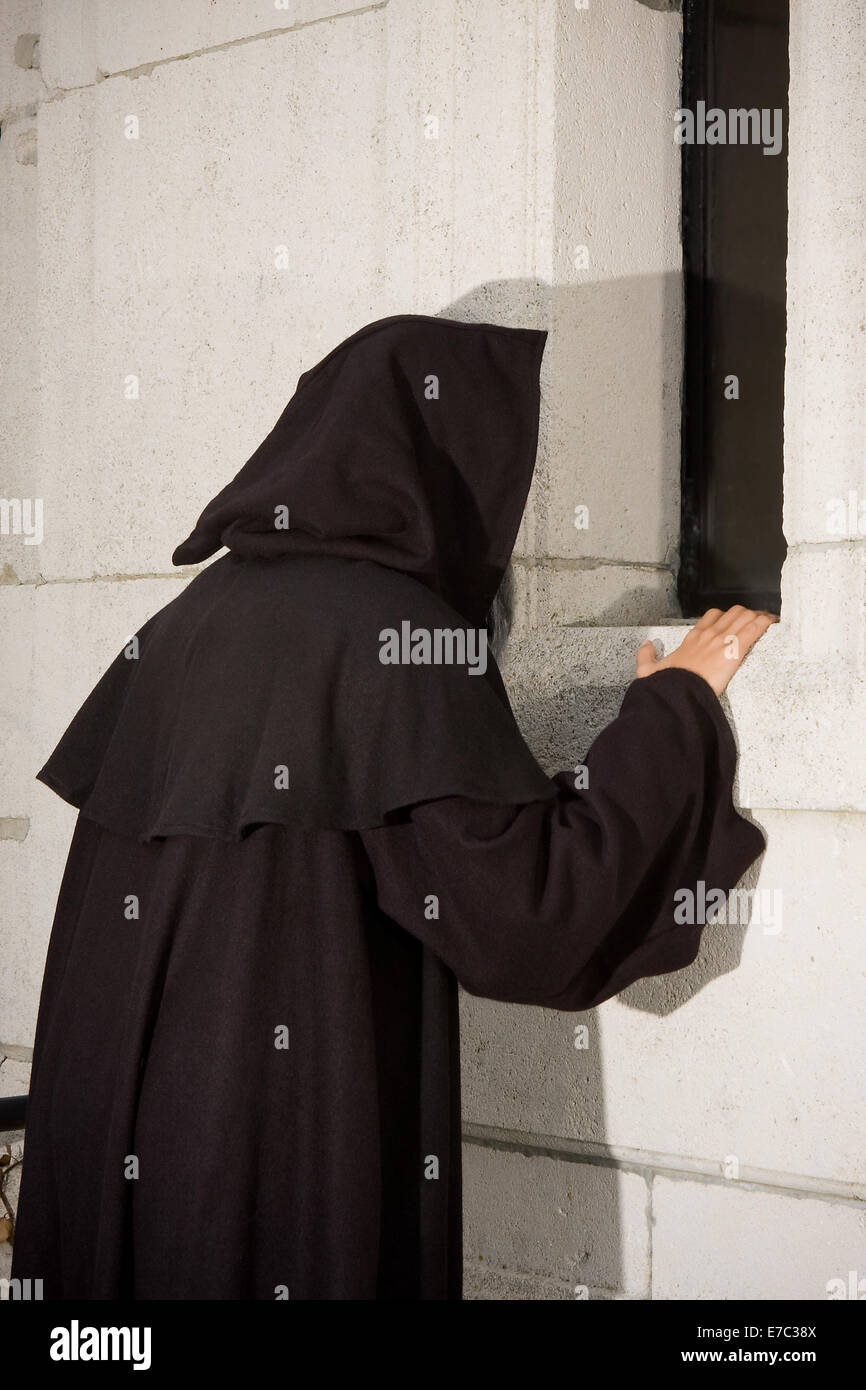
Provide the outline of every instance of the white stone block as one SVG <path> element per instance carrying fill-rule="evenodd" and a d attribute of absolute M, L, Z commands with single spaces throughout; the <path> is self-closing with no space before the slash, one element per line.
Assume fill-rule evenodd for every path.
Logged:
<path fill-rule="evenodd" d="M 652 1188 L 653 1232 L 652 1236 L 653 1299 L 700 1300 L 827 1300 L 830 1293 L 848 1285 L 852 1269 L 861 1280 L 866 1276 L 866 1213 L 850 1205 L 799 1198 L 717 1184 L 705 1184 L 656 1178 Z"/>
<path fill-rule="evenodd" d="M 45 951 L 76 811 L 34 779 L 75 713 L 127 640 L 152 614 L 181 592 L 187 580 L 180 577 L 163 580 L 11 586 L 0 589 L 0 636 L 5 658 L 4 679 L 0 688 L 0 724 L 5 745 L 15 750 L 6 767 L 0 816 L 23 826 L 24 838 L 0 838 L 0 876 L 6 911 L 0 924 L 0 947 L 4 964 L 0 985 L 0 1040 L 31 1044 Z"/>
<path fill-rule="evenodd" d="M 463 1277 L 463 1301 L 572 1301 L 575 1296 L 571 1286 L 557 1281 L 490 1270 L 482 1260 L 474 1261 L 470 1259 L 465 1262 Z"/>
<path fill-rule="evenodd" d="M 864 1030 L 863 980 L 866 973 L 866 817 L 777 812 L 760 815 L 769 843 L 758 878 L 750 876 L 743 885 L 757 884 L 764 921 L 707 926 L 696 964 L 681 972 L 637 983 L 597 1010 L 580 1015 L 497 1004 L 462 994 L 464 1111 L 467 1121 L 500 1129 L 560 1136 L 644 1152 L 649 1163 L 654 1155 L 702 1159 L 720 1176 L 733 1161 L 742 1170 L 775 1171 L 781 1184 L 792 1187 L 843 1184 L 864 1191 L 862 1092 L 857 1042 Z M 588 1025 L 587 1047 L 575 1049 L 575 1026 Z"/>
<path fill-rule="evenodd" d="M 571 1288 L 582 1287 L 640 1295 L 649 1287 L 649 1238 L 646 1183 L 643 1178 L 607 1167 L 502 1151 L 471 1143 L 464 1145 L 464 1248 L 468 1264 L 495 1274 L 551 1278 Z"/>
<path fill-rule="evenodd" d="M 562 5 L 557 32 L 557 141 L 553 337 L 556 370 L 551 403 L 554 419 L 550 487 L 535 525 L 537 553 L 646 562 L 664 561 L 678 533 L 682 322 L 680 211 L 680 152 L 673 140 L 674 112 L 679 105 L 681 16 L 620 0 L 579 10 Z M 588 507 L 590 525 L 584 530 L 574 526 L 576 505 Z"/>
<path fill-rule="evenodd" d="M 5 908 L 0 934 L 3 968 L 0 974 L 0 1037 L 6 1042 L 32 1048 L 45 959 L 61 879 L 76 813 L 46 790 L 42 789 L 45 800 L 44 813 L 33 825 L 26 841 L 19 843 L 0 841 L 0 892 Z"/>
<path fill-rule="evenodd" d="M 785 392 L 784 531 L 789 543 L 839 541 L 828 527 L 829 516 L 848 511 L 850 493 L 854 493 L 854 525 L 846 527 L 849 539 L 866 540 L 866 396 L 863 389 L 864 324 L 866 320 L 866 281 L 863 274 L 862 230 L 866 214 L 862 151 L 866 142 L 866 93 L 863 82 L 863 53 L 866 46 L 866 8 L 859 2 L 829 9 L 813 0 L 796 0 L 792 6 L 790 52 L 788 316 Z M 821 113 L 830 90 L 838 120 L 822 119 Z"/>
<path fill-rule="evenodd" d="M 823 660 L 804 660 L 796 616 L 772 627 L 749 653 L 721 700 L 732 724 L 740 753 L 736 797 L 738 806 L 866 811 L 866 742 L 859 733 L 866 724 L 866 681 L 840 653 L 839 643 L 827 643 Z M 573 766 L 596 735 L 616 714 L 627 686 L 634 677 L 636 649 L 649 636 L 662 656 L 678 648 L 691 623 L 668 623 L 663 626 L 578 627 L 527 634 L 510 642 L 502 667 L 515 711 L 532 750 L 549 771 Z"/>
<path fill-rule="evenodd" d="M 793 655 L 799 658 L 805 676 L 816 669 L 820 680 L 822 672 L 828 672 L 830 688 L 861 683 L 866 670 L 866 539 L 860 542 L 801 545 L 789 555 L 782 572 L 782 611 L 786 633 L 790 638 Z"/>
<path fill-rule="evenodd" d="M 202 507 L 238 470 L 273 426 L 295 388 L 297 376 L 345 336 L 376 315 L 382 272 L 385 148 L 380 136 L 381 86 L 387 55 L 383 11 L 371 10 L 333 24 L 313 24 L 281 37 L 155 68 L 150 77 L 110 79 L 40 108 L 40 212 L 42 371 L 39 484 L 45 499 L 45 536 L 37 566 L 45 577 L 167 572 L 173 547 L 190 531 Z"/>
<path fill-rule="evenodd" d="M 543 559 L 529 561 L 516 557 L 514 564 L 516 603 L 512 639 L 528 635 L 534 630 L 543 629 L 546 636 L 552 628 L 574 625 L 597 626 L 655 624 L 666 619 L 677 619 L 680 612 L 672 570 L 659 566 L 631 566 L 600 561 L 550 561 Z"/>
<path fill-rule="evenodd" d="M 149 0 L 145 6 L 133 0 L 41 0 L 45 82 L 53 89 L 87 85 L 104 77 L 172 59 L 182 59 L 209 48 L 247 41 L 258 36 L 279 36 L 282 32 L 366 7 L 345 4 L 343 0 L 221 0 L 217 5 L 205 0 Z"/>
<path fill-rule="evenodd" d="M 4 191 L 3 215 L 0 219 L 0 263 L 4 268 L 0 281 L 0 378 L 4 384 L 0 399 L 0 497 L 31 511 L 29 529 L 26 510 L 19 511 L 18 534 L 14 512 L 0 522 L 0 586 L 18 582 L 25 572 L 36 572 L 39 547 L 33 543 L 37 489 L 35 467 L 39 409 L 39 329 L 37 311 L 38 279 L 38 243 L 36 235 L 37 190 L 38 169 L 31 163 L 22 163 L 20 141 L 36 129 L 37 116 L 20 113 L 16 119 L 4 120 L 0 152 L 0 177 Z"/>
<path fill-rule="evenodd" d="M 34 814 L 42 788 L 34 778 L 77 710 L 130 637 L 163 605 L 182 593 L 189 575 L 179 573 L 176 577 L 112 582 L 0 586 L 0 645 L 4 653 L 3 680 L 0 684 L 0 722 L 4 743 L 15 751 L 4 767 L 3 791 L 0 795 L 0 817 L 20 818 Z"/>
<path fill-rule="evenodd" d="M 33 38 L 40 33 L 40 0 L 5 0 L 0 10 L 0 119 L 4 120 L 3 143 L 13 143 L 11 137 L 16 127 L 6 125 L 5 121 L 9 114 L 37 100 L 44 91 L 40 75 L 38 46 L 34 49 Z M 11 211 L 8 185 L 4 176 L 4 219 Z"/>

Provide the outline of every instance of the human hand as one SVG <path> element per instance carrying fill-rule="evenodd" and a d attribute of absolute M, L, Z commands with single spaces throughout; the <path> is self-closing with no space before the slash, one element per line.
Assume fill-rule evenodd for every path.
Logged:
<path fill-rule="evenodd" d="M 687 634 L 678 648 L 666 657 L 659 659 L 652 642 L 648 640 L 639 647 L 636 656 L 637 678 L 646 677 L 660 670 L 678 667 L 692 671 L 704 678 L 720 696 L 750 649 L 770 625 L 779 621 L 778 616 L 767 612 L 751 610 L 736 604 L 724 612 L 716 608 L 708 610 Z"/>

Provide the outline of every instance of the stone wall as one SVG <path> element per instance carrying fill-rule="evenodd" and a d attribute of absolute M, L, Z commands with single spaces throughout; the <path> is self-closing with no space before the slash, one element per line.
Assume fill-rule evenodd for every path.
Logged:
<path fill-rule="evenodd" d="M 0 176 L 4 182 L 1 495 L 43 502 L 44 539 L 1 534 L 4 770 L 0 818 L 3 971 L 0 992 L 0 1094 L 25 1090 L 44 955 L 74 813 L 33 778 L 71 715 L 126 637 L 188 582 L 169 557 L 206 500 L 238 469 L 277 419 L 300 373 L 365 321 L 402 311 L 548 327 L 538 471 L 517 549 L 519 618 L 505 673 L 526 737 L 548 770 L 575 765 L 617 707 L 646 634 L 669 649 L 683 636 L 676 603 L 682 302 L 677 146 L 681 18 L 669 4 L 626 0 L 386 0 L 352 9 L 344 0 L 183 0 L 10 0 L 0 14 Z M 707 929 L 699 962 L 676 976 L 639 984 L 585 1017 L 463 998 L 467 1298 L 827 1298 L 830 1280 L 866 1276 L 861 1088 L 866 857 L 864 533 L 828 534 L 827 502 L 866 492 L 866 293 L 863 270 L 866 0 L 839 6 L 792 0 L 789 305 L 786 403 L 783 616 L 731 684 L 729 710 L 741 750 L 738 802 L 767 830 L 769 849 L 745 886 L 761 889 L 762 920 Z"/>

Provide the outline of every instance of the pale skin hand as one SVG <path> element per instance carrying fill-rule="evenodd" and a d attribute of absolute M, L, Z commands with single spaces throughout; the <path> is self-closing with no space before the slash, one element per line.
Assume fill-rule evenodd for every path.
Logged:
<path fill-rule="evenodd" d="M 662 659 L 657 658 L 653 643 L 649 640 L 640 645 L 636 655 L 637 678 L 645 677 L 661 670 L 676 667 L 690 670 L 703 677 L 718 695 L 722 693 L 750 649 L 771 624 L 780 621 L 777 616 L 767 612 L 751 610 L 737 604 L 724 612 L 716 608 L 708 610 L 688 633 L 676 650 Z"/>

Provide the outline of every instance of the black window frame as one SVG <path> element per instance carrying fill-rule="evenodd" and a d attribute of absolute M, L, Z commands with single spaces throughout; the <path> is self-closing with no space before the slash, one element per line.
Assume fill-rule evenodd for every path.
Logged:
<path fill-rule="evenodd" d="M 780 574 L 787 550 L 782 525 L 783 422 L 785 337 L 785 266 L 787 254 L 788 0 L 684 0 L 682 108 L 696 112 L 698 100 L 727 111 L 733 107 L 782 108 L 782 149 L 769 157 L 758 146 L 681 145 L 685 318 L 682 402 L 681 520 L 678 595 L 683 616 L 695 617 L 710 607 L 726 608 L 736 603 L 780 613 Z M 724 401 L 725 367 L 737 374 L 736 362 L 721 360 L 733 341 L 739 342 L 745 369 L 738 401 Z M 742 195 L 738 196 L 735 170 L 744 171 Z"/>

